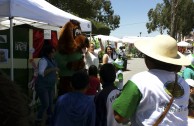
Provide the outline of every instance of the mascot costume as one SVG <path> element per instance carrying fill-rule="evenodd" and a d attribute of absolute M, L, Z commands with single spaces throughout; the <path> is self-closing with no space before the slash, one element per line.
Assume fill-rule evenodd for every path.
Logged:
<path fill-rule="evenodd" d="M 77 71 L 85 68 L 84 55 L 86 47 L 88 48 L 89 46 L 89 41 L 85 35 L 81 34 L 81 29 L 80 24 L 78 21 L 74 20 L 71 20 L 65 24 L 61 29 L 58 43 L 57 50 L 55 57 L 57 64 L 59 68 L 59 78 L 60 78 L 58 86 L 58 96 L 64 94 L 64 93 L 72 91 L 72 89 L 70 85 L 72 75 Z"/>

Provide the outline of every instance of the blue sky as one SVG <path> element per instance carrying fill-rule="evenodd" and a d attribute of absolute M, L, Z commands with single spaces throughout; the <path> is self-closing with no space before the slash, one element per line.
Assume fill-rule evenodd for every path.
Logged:
<path fill-rule="evenodd" d="M 158 32 L 153 32 L 149 34 L 147 33 L 146 22 L 148 22 L 148 18 L 147 14 L 148 12 L 151 8 L 155 8 L 157 3 L 161 3 L 164 1 L 162 0 L 110 0 L 115 14 L 120 16 L 120 27 L 113 31 L 112 30 L 110 35 L 121 38 L 121 37 L 126 36 L 139 36 L 141 31 L 141 35 L 142 37 L 149 36 L 154 36 L 160 33 Z"/>

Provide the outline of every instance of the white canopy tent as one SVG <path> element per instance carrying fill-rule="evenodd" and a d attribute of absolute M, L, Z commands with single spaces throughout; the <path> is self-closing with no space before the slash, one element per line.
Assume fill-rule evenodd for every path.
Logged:
<path fill-rule="evenodd" d="M 102 35 L 98 35 L 94 36 L 95 39 L 100 38 L 102 40 L 102 44 L 105 46 L 107 46 L 107 42 L 109 42 L 110 45 L 111 43 L 112 47 L 115 47 L 115 43 L 119 43 L 117 42 L 121 41 L 121 39 L 114 36 Z"/>
<path fill-rule="evenodd" d="M 101 40 L 105 41 L 109 41 L 116 42 L 120 41 L 120 39 L 116 37 L 112 36 L 102 35 L 97 35 L 93 37 L 96 38 L 101 38 Z"/>
<path fill-rule="evenodd" d="M 0 30 L 3 29 L 9 28 L 10 26 L 10 21 L 9 21 L 11 18 L 14 25 L 28 24 L 33 26 L 42 28 L 48 25 L 51 26 L 61 27 L 62 26 L 71 19 L 73 19 L 77 20 L 81 23 L 81 27 L 83 31 L 91 31 L 91 22 L 87 20 L 83 19 L 71 14 L 64 11 L 52 5 L 46 1 L 44 0 L 0 0 Z"/>
<path fill-rule="evenodd" d="M 149 39 L 153 37 L 143 37 L 129 36 L 125 36 L 120 40 L 122 41 L 120 42 L 133 44 L 137 41 L 143 39 Z"/>
<path fill-rule="evenodd" d="M 10 27 L 10 52 L 11 72 L 11 77 L 12 81 L 14 77 L 13 73 L 13 26 L 18 25 L 24 24 L 28 24 L 33 26 L 35 27 L 44 28 L 47 26 L 53 26 L 56 28 L 58 28 L 62 26 L 71 19 L 74 19 L 79 21 L 81 25 L 82 31 L 91 31 L 91 22 L 87 20 L 78 17 L 63 11 L 57 8 L 44 0 L 0 0 L 0 30 L 5 29 L 9 29 Z"/>
<path fill-rule="evenodd" d="M 190 43 L 183 41 L 179 42 L 178 41 L 177 45 L 183 47 L 191 47 L 192 45 Z"/>

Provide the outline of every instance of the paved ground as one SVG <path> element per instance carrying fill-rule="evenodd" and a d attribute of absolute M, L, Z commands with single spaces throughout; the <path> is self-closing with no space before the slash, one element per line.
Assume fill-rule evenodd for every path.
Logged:
<path fill-rule="evenodd" d="M 124 77 L 124 85 L 130 77 L 135 74 L 139 72 L 147 70 L 147 68 L 144 62 L 144 58 L 133 58 L 130 60 L 128 60 L 127 69 L 127 71 L 124 71 L 123 75 Z"/>

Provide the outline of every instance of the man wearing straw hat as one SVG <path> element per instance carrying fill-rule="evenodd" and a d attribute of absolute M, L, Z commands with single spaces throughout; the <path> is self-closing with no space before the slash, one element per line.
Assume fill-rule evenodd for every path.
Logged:
<path fill-rule="evenodd" d="M 132 126 L 158 126 L 156 125 L 165 126 L 187 126 L 188 107 L 189 95 L 189 87 L 185 80 L 181 77 L 176 74 L 181 68 L 182 65 L 189 65 L 190 63 L 189 59 L 187 58 L 178 51 L 177 43 L 175 39 L 167 35 L 159 35 L 151 39 L 140 40 L 135 43 L 135 47 L 140 51 L 145 54 L 145 64 L 149 70 L 147 71 L 141 72 L 131 77 L 125 85 L 121 94 L 115 101 L 113 104 L 113 108 L 115 116 L 115 118 L 118 122 L 123 123 L 129 120 L 131 121 Z"/>

